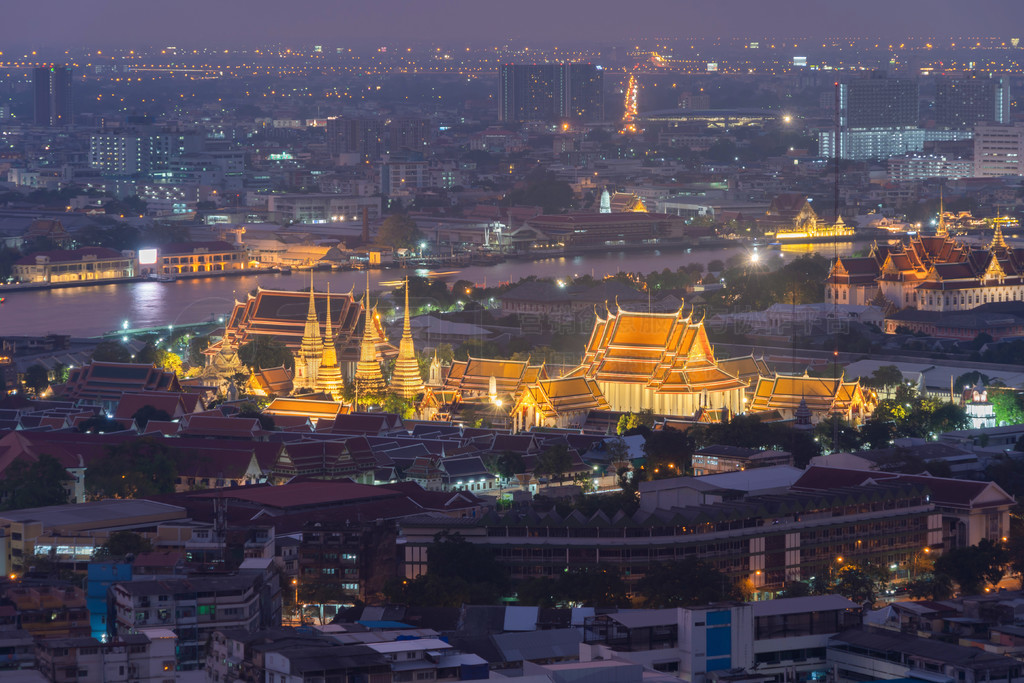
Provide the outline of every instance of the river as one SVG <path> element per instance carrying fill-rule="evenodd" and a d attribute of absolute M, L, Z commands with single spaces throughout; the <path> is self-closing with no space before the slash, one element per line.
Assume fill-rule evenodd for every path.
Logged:
<path fill-rule="evenodd" d="M 126 320 L 131 329 L 200 322 L 227 315 L 235 301 L 256 287 L 291 290 L 308 287 L 309 272 L 295 272 L 289 275 L 273 274 L 181 280 L 171 283 L 149 281 L 62 289 L 0 292 L 7 299 L 0 306 L 0 336 L 38 336 L 53 333 L 84 337 L 96 336 L 120 328 Z M 532 275 L 547 278 L 569 277 L 589 274 L 597 278 L 620 272 L 649 272 L 720 259 L 724 261 L 737 254 L 749 255 L 750 247 L 737 246 L 713 249 L 636 251 L 588 254 L 531 261 L 511 260 L 497 265 L 444 269 L 446 281 L 465 279 L 481 285 L 493 286 Z M 358 296 L 365 287 L 365 273 L 314 271 L 315 288 L 323 289 L 329 281 L 332 291 L 342 292 L 354 289 Z M 767 267 L 815 250 L 831 257 L 833 244 L 785 246 L 782 250 L 758 249 L 759 259 Z M 376 291 L 404 277 L 403 269 L 370 270 L 370 287 Z M 845 242 L 836 246 L 840 255 L 866 251 L 868 242 Z"/>

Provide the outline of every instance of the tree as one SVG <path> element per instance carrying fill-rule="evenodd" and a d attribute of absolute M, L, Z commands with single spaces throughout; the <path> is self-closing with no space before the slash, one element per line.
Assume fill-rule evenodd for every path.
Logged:
<path fill-rule="evenodd" d="M 525 461 L 520 453 L 512 451 L 506 451 L 494 459 L 494 471 L 506 480 L 512 479 L 518 474 L 524 473 L 526 469 Z"/>
<path fill-rule="evenodd" d="M 130 531 L 116 531 L 109 535 L 107 542 L 100 546 L 94 555 L 94 559 L 122 558 L 128 555 L 136 555 L 152 551 L 152 545 L 148 539 L 138 533 Z"/>
<path fill-rule="evenodd" d="M 838 570 L 835 591 L 855 602 L 862 603 L 874 603 L 880 581 L 868 568 L 864 568 L 853 565 L 846 565 Z"/>
<path fill-rule="evenodd" d="M 414 220 L 403 214 L 395 214 L 384 220 L 377 230 L 376 239 L 377 244 L 391 247 L 395 249 L 415 249 L 422 239 L 422 234 L 419 230 Z"/>
<path fill-rule="evenodd" d="M 565 475 L 572 466 L 572 459 L 567 445 L 563 443 L 556 443 L 548 448 L 539 455 L 535 467 L 535 472 L 544 475 L 549 475 L 559 482 L 563 479 Z"/>
<path fill-rule="evenodd" d="M 8 467 L 0 484 L 0 503 L 3 509 L 10 510 L 41 507 L 68 503 L 68 492 L 64 484 L 72 479 L 61 463 L 50 455 L 42 454 L 36 461 L 29 464 L 22 460 L 16 460 Z"/>
<path fill-rule="evenodd" d="M 997 584 L 1004 575 L 1006 566 L 1009 561 L 1009 554 L 1002 544 L 983 538 L 977 545 L 957 548 L 944 553 L 935 563 L 935 574 L 948 576 L 959 586 L 961 595 L 974 595 L 980 593 L 986 584 Z"/>
<path fill-rule="evenodd" d="M 182 369 L 182 360 L 179 355 L 165 349 L 161 349 L 151 342 L 148 342 L 139 352 L 136 356 L 135 361 L 142 363 L 150 363 L 159 368 L 180 374 Z"/>
<path fill-rule="evenodd" d="M 381 403 L 381 408 L 384 412 L 397 414 L 404 419 L 411 419 L 415 413 L 415 406 L 413 400 L 404 398 L 392 392 L 388 392 L 384 397 Z"/>
<path fill-rule="evenodd" d="M 147 437 L 137 439 L 109 447 L 106 455 L 88 468 L 86 475 L 86 487 L 91 499 L 118 498 L 133 498 L 174 492 L 177 475 L 177 461 L 183 456 L 159 440 Z"/>
<path fill-rule="evenodd" d="M 696 559 L 687 559 L 682 561 L 664 562 L 653 564 L 636 584 L 636 591 L 643 598 L 645 607 L 657 608 L 682 607 L 740 598 L 740 592 L 737 586 L 723 574 L 702 560 Z"/>
<path fill-rule="evenodd" d="M 628 412 L 620 416 L 617 426 L 617 434 L 622 435 L 642 427 L 650 429 L 654 427 L 654 418 L 653 411 L 649 409 L 642 409 L 638 412 Z"/>
<path fill-rule="evenodd" d="M 276 431 L 276 425 L 271 415 L 263 414 L 253 402 L 243 402 L 240 406 L 236 417 L 249 418 L 253 418 L 259 421 L 261 429 L 265 431 Z"/>
<path fill-rule="evenodd" d="M 108 340 L 97 345 L 93 351 L 91 357 L 92 361 L 107 362 L 128 363 L 132 361 L 131 354 L 128 348 L 118 341 Z"/>
<path fill-rule="evenodd" d="M 1024 423 L 1024 405 L 1022 405 L 1021 395 L 1017 391 L 1010 389 L 988 390 L 988 400 L 992 405 L 998 425 L 1011 425 Z"/>
<path fill-rule="evenodd" d="M 658 431 L 649 431 L 645 436 L 645 442 L 643 447 L 646 457 L 645 471 L 649 477 L 656 479 L 674 477 L 690 473 L 692 469 L 692 456 L 695 450 L 693 438 L 685 432 L 671 428 L 666 428 Z"/>
<path fill-rule="evenodd" d="M 145 429 L 150 420 L 165 421 L 170 421 L 173 417 L 165 411 L 148 404 L 138 409 L 132 416 L 133 419 L 140 430 Z"/>
<path fill-rule="evenodd" d="M 255 370 L 284 366 L 289 369 L 294 368 L 294 358 L 292 352 L 283 344 L 272 337 L 264 335 L 256 335 L 248 342 L 242 345 L 238 350 L 239 359 L 247 366 Z"/>
<path fill-rule="evenodd" d="M 452 534 L 445 531 L 436 535 L 433 542 L 427 550 L 427 573 L 413 580 L 394 579 L 385 584 L 383 591 L 389 601 L 414 606 L 460 606 L 464 604 L 492 604 L 508 592 L 510 586 L 507 571 L 497 562 L 493 548 L 470 543 L 458 533 Z"/>
<path fill-rule="evenodd" d="M 77 428 L 80 433 L 102 433 L 124 431 L 126 428 L 124 424 L 119 421 L 109 417 L 104 414 L 99 414 L 80 422 Z"/>
<path fill-rule="evenodd" d="M 49 386 L 49 376 L 47 368 L 40 364 L 33 364 L 27 368 L 24 374 L 23 382 L 26 387 L 34 391 L 36 395 L 41 395 Z"/>
<path fill-rule="evenodd" d="M 870 377 L 862 378 L 862 384 L 867 387 L 882 390 L 898 386 L 904 382 L 904 377 L 898 366 L 894 365 L 881 366 L 874 371 Z"/>

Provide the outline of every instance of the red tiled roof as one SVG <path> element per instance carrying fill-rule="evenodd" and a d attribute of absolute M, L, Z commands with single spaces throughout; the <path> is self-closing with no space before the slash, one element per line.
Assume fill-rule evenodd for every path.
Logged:
<path fill-rule="evenodd" d="M 827 490 L 846 487 L 860 486 L 873 481 L 893 481 L 904 482 L 927 488 L 931 493 L 932 499 L 937 503 L 962 507 L 973 507 L 975 499 L 994 486 L 1000 495 L 996 501 L 984 503 L 986 505 L 1012 503 L 1013 499 L 994 483 L 935 477 L 930 476 L 824 467 L 810 467 L 791 487 L 800 490 Z"/>

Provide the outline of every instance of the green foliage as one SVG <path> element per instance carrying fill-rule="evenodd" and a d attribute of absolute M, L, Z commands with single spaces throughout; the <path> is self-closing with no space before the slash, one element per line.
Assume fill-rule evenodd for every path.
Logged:
<path fill-rule="evenodd" d="M 160 440 L 146 437 L 109 447 L 106 456 L 88 468 L 86 475 L 86 488 L 91 499 L 120 498 L 134 498 L 174 492 L 177 473 L 177 462 L 181 455 Z"/>
<path fill-rule="evenodd" d="M 943 553 L 935 562 L 935 575 L 946 575 L 959 586 L 961 595 L 975 595 L 980 593 L 986 584 L 997 584 L 1004 576 L 1006 566 L 1010 560 L 1009 554 L 1003 544 L 982 538 L 978 545 L 952 549 Z"/>
<path fill-rule="evenodd" d="M 645 607 L 652 608 L 682 607 L 743 598 L 740 587 L 710 565 L 699 559 L 688 559 L 680 561 L 655 563 L 649 568 L 642 579 L 637 582 L 636 591 L 643 599 Z"/>
<path fill-rule="evenodd" d="M 823 297 L 822 283 L 828 274 L 829 262 L 818 254 L 797 258 L 775 271 L 765 272 L 764 267 L 748 263 L 742 263 L 727 268 L 723 274 L 726 287 L 708 294 L 709 302 L 714 309 L 763 310 L 775 303 L 783 302 L 800 304 L 821 302 Z"/>
<path fill-rule="evenodd" d="M 837 573 L 835 591 L 855 602 L 862 603 L 874 603 L 878 593 L 890 579 L 890 573 L 888 569 L 869 564 L 862 566 L 849 564 L 841 567 Z"/>
<path fill-rule="evenodd" d="M 132 361 L 131 354 L 128 348 L 119 341 L 112 340 L 108 340 L 97 345 L 93 351 L 91 357 L 92 361 L 109 362 L 128 363 Z"/>
<path fill-rule="evenodd" d="M 10 510 L 41 507 L 68 503 L 68 493 L 64 484 L 72 479 L 58 460 L 49 455 L 43 453 L 36 462 L 29 463 L 17 459 L 8 467 L 0 484 L 0 506 L 5 510 Z"/>
<path fill-rule="evenodd" d="M 902 373 L 896 365 L 888 365 L 886 366 L 881 366 L 874 371 L 870 377 L 861 377 L 861 382 L 863 386 L 879 390 L 889 389 L 905 383 Z"/>
<path fill-rule="evenodd" d="M 649 477 L 654 479 L 669 478 L 689 474 L 692 470 L 692 457 L 695 450 L 694 439 L 688 433 L 671 428 L 666 428 L 661 430 L 648 432 L 645 436 L 645 442 L 643 447 L 646 457 L 646 462 L 643 472 Z"/>
<path fill-rule="evenodd" d="M 805 431 L 795 430 L 786 424 L 774 423 L 763 423 L 757 415 L 737 415 L 727 423 L 714 423 L 696 426 L 687 431 L 693 438 L 697 449 L 713 444 L 772 450 L 782 450 L 792 453 L 797 467 L 805 467 L 811 458 L 821 454 L 820 444 L 814 441 L 813 436 Z"/>
<path fill-rule="evenodd" d="M 152 551 L 152 545 L 148 539 L 138 533 L 130 531 L 114 531 L 108 538 L 107 542 L 100 546 L 94 555 L 94 559 L 99 560 L 114 558 L 122 558 L 130 554 L 135 555 Z"/>
<path fill-rule="evenodd" d="M 262 413 L 257 405 L 251 402 L 244 402 L 239 405 L 237 416 L 245 418 L 254 418 L 258 420 L 263 431 L 276 431 L 276 425 L 272 416 Z"/>
<path fill-rule="evenodd" d="M 554 578 L 543 578 L 521 581 L 517 587 L 517 596 L 520 604 L 546 607 L 563 606 L 586 607 L 629 607 L 631 603 L 627 587 L 619 569 L 615 567 L 601 565 L 596 567 L 583 567 L 566 571 Z"/>
<path fill-rule="evenodd" d="M 535 473 L 550 476 L 560 483 L 566 474 L 572 466 L 572 459 L 567 445 L 563 443 L 556 443 L 548 448 L 539 455 L 535 467 Z"/>
<path fill-rule="evenodd" d="M 627 412 L 620 416 L 617 426 L 617 434 L 622 435 L 638 429 L 641 427 L 645 427 L 649 430 L 654 427 L 655 420 L 653 411 L 649 409 L 642 409 L 638 412 Z"/>
<path fill-rule="evenodd" d="M 513 190 L 508 196 L 508 200 L 513 204 L 517 204 L 541 207 L 545 213 L 559 213 L 572 207 L 573 201 L 573 193 L 571 185 L 567 182 L 560 180 L 552 173 L 539 169 L 532 172 L 527 176 L 524 187 Z"/>
<path fill-rule="evenodd" d="M 988 394 L 988 400 L 992 405 L 998 425 L 1012 425 L 1024 423 L 1024 399 L 1019 391 L 1012 389 L 989 389 Z"/>
<path fill-rule="evenodd" d="M 26 368 L 23 378 L 23 382 L 26 387 L 34 391 L 37 395 L 43 393 L 49 386 L 50 382 L 47 368 L 40 364 L 34 364 Z"/>
<path fill-rule="evenodd" d="M 98 414 L 80 423 L 77 428 L 79 432 L 86 433 L 102 433 L 122 431 L 126 429 L 125 425 L 119 421 L 102 414 Z"/>
<path fill-rule="evenodd" d="M 140 430 L 144 429 L 150 420 L 165 421 L 170 421 L 173 417 L 165 411 L 148 404 L 138 409 L 132 416 Z"/>
<path fill-rule="evenodd" d="M 384 397 L 382 402 L 380 403 L 381 409 L 385 412 L 397 414 L 404 419 L 409 419 L 413 417 L 415 413 L 415 408 L 414 401 L 410 399 L 406 399 L 392 392 L 388 392 Z"/>
<path fill-rule="evenodd" d="M 868 423 L 877 422 L 888 424 L 894 437 L 934 438 L 942 432 L 969 427 L 969 422 L 965 410 L 960 406 L 947 402 L 922 397 L 912 385 L 900 384 L 896 388 L 892 398 L 883 399 L 879 401 Z"/>
<path fill-rule="evenodd" d="M 385 219 L 378 228 L 376 236 L 376 244 L 387 246 L 397 249 L 415 249 L 423 237 L 414 220 L 403 214 L 395 214 Z"/>
<path fill-rule="evenodd" d="M 389 601 L 412 606 L 460 606 L 464 604 L 492 604 L 508 592 L 510 585 L 507 572 L 497 561 L 492 548 L 467 542 L 460 534 L 450 534 L 446 530 L 436 535 L 428 550 L 427 573 L 413 580 L 391 579 L 382 590 Z"/>
<path fill-rule="evenodd" d="M 136 356 L 135 362 L 142 363 L 150 363 L 159 368 L 179 374 L 181 373 L 182 367 L 182 358 L 177 354 L 162 348 L 157 347 L 153 342 L 148 342 L 139 352 Z"/>
<path fill-rule="evenodd" d="M 491 462 L 490 467 L 493 467 L 492 471 L 507 480 L 514 478 L 517 474 L 526 473 L 526 468 L 525 461 L 521 454 L 513 451 L 506 451 L 496 457 Z"/>
<path fill-rule="evenodd" d="M 289 369 L 294 369 L 294 358 L 292 352 L 282 343 L 271 337 L 263 335 L 257 335 L 238 349 L 238 356 L 242 363 L 255 370 L 271 368 L 283 366 Z"/>

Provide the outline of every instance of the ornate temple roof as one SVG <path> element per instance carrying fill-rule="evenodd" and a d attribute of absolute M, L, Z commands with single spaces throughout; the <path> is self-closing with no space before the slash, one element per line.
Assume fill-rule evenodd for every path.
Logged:
<path fill-rule="evenodd" d="M 581 365 L 571 372 L 570 376 L 585 376 L 601 382 L 640 383 L 659 393 L 693 393 L 703 391 L 720 391 L 744 387 L 744 382 L 721 369 L 716 361 L 702 321 L 694 321 L 691 315 L 684 315 L 682 307 L 674 313 L 655 313 L 627 311 L 618 306 L 613 313 L 610 309 L 605 317 L 597 316 Z"/>

